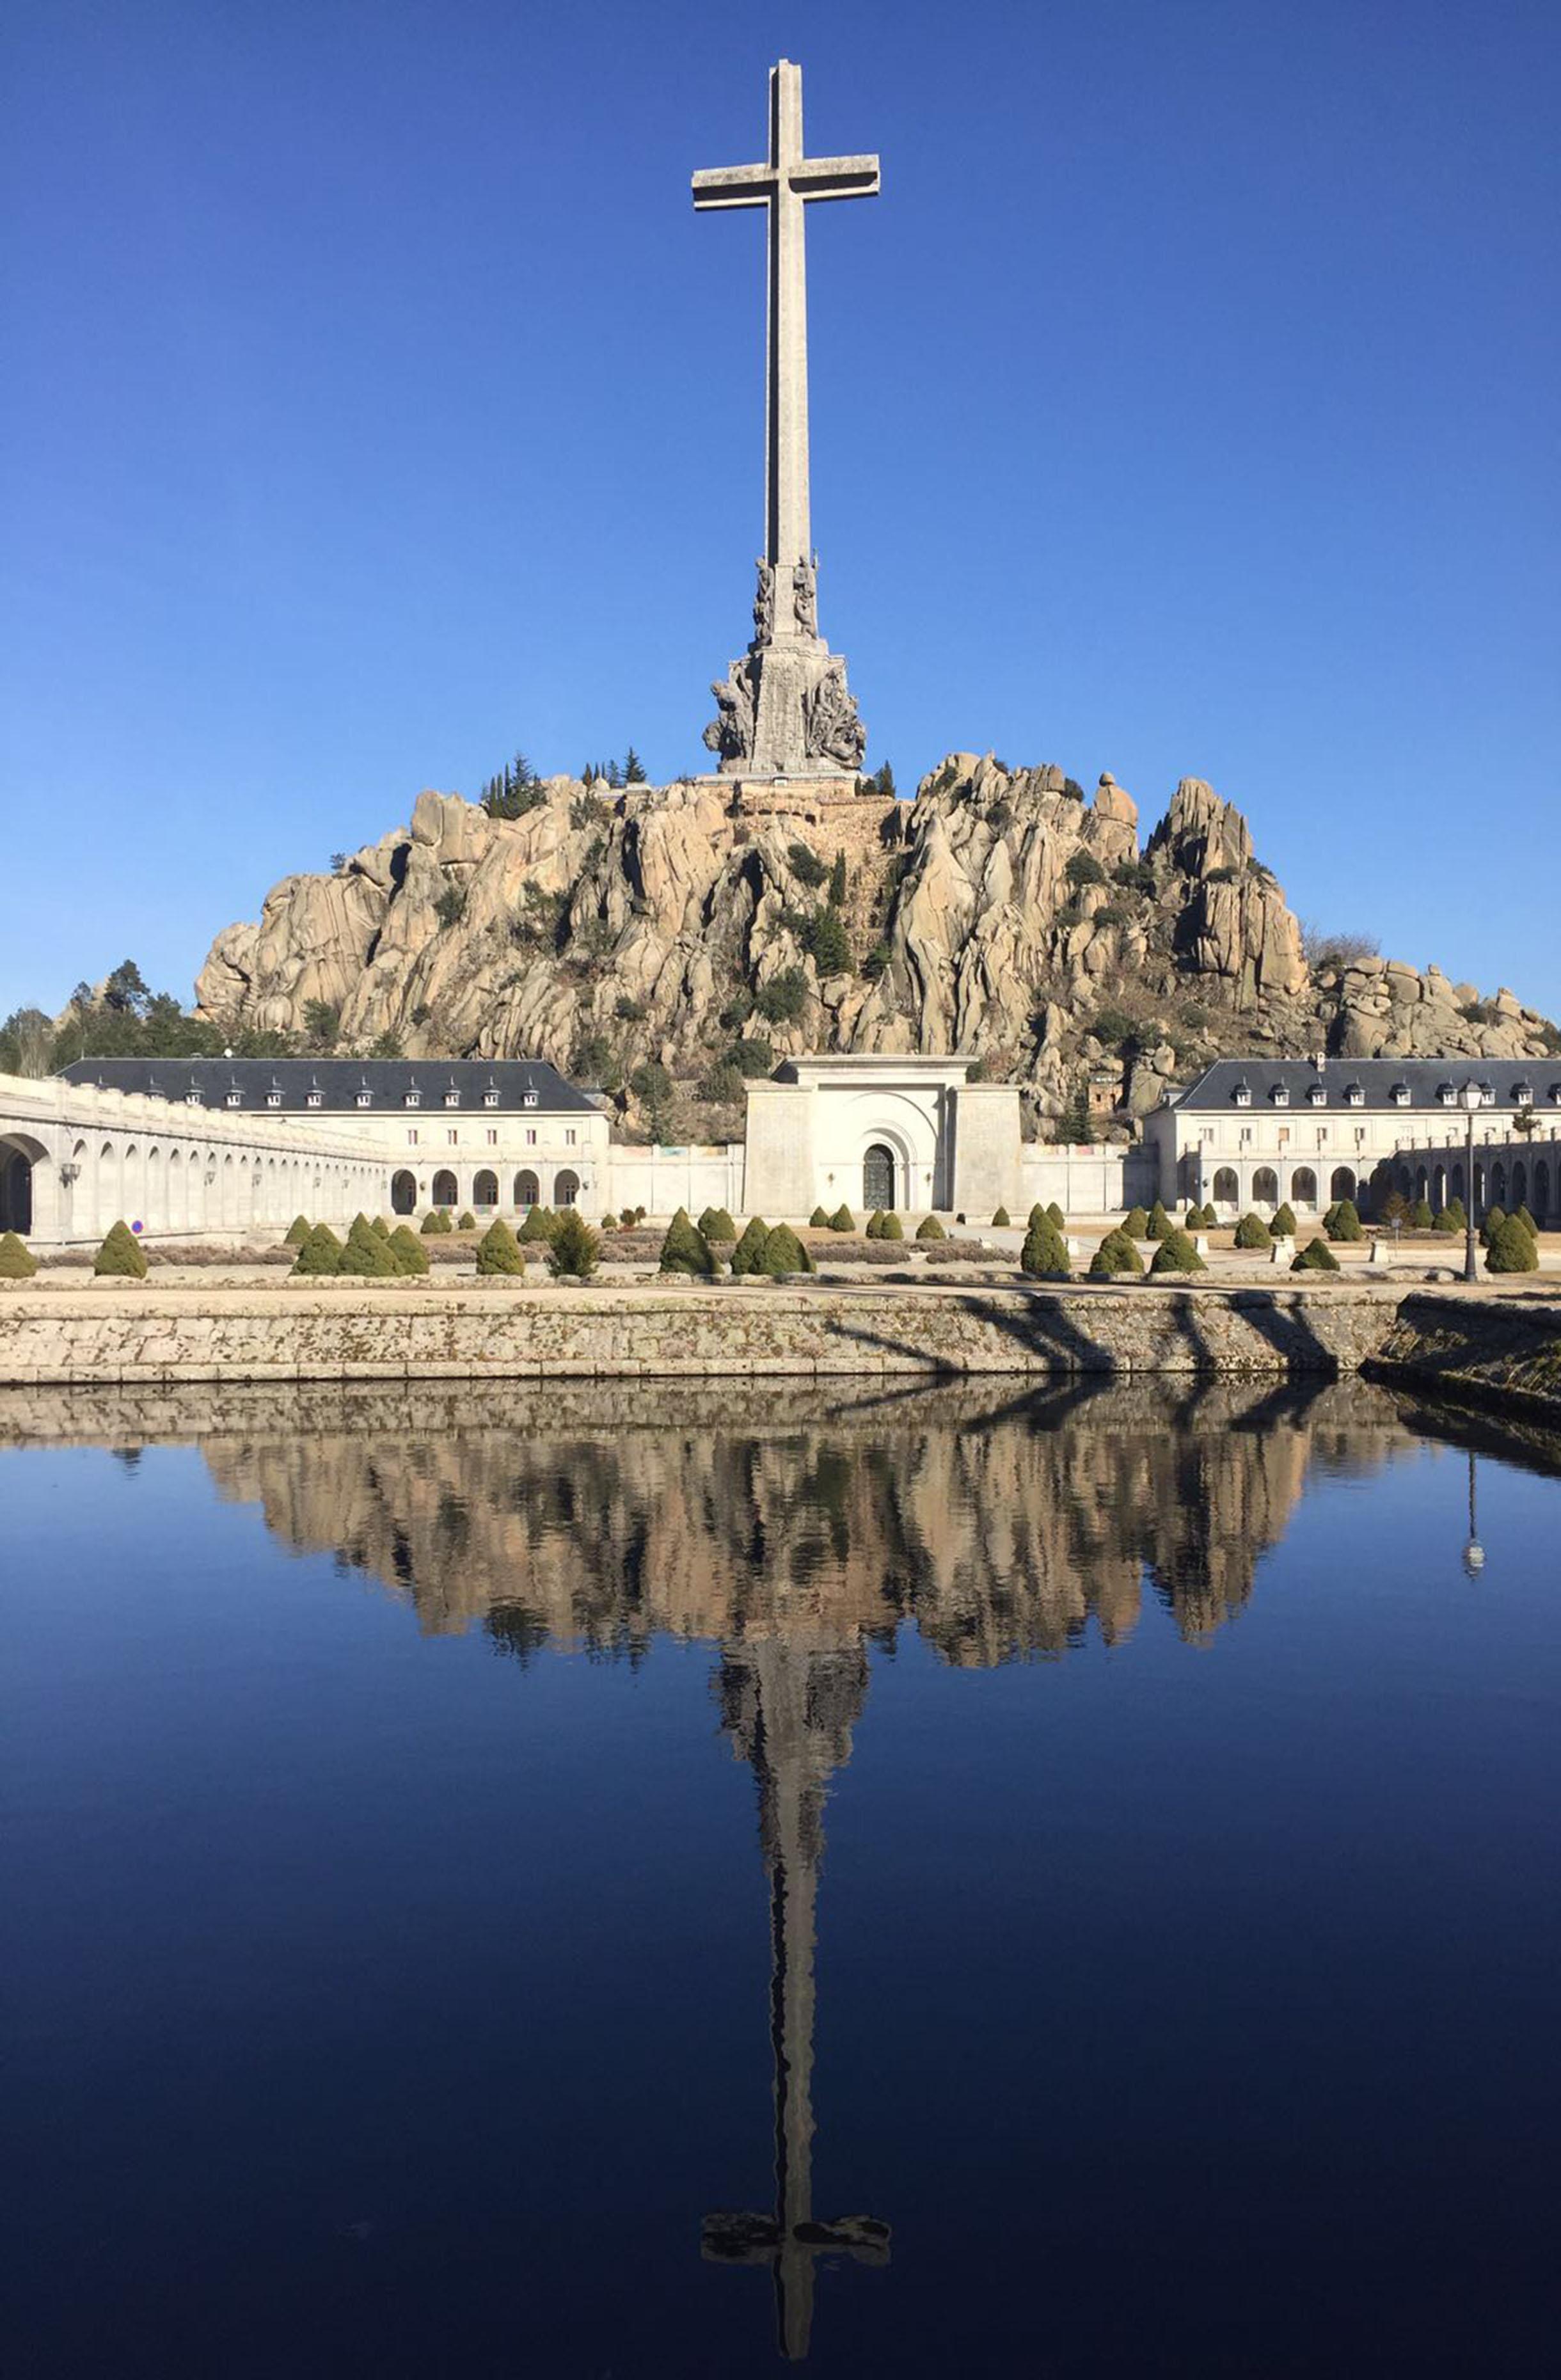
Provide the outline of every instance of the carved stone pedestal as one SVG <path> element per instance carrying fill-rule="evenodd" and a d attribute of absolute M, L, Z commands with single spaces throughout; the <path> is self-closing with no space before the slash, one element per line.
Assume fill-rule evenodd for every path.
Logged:
<path fill-rule="evenodd" d="M 732 664 L 727 679 L 712 685 L 719 715 L 703 733 L 707 747 L 718 755 L 721 773 L 747 777 L 832 777 L 860 769 L 866 736 L 847 683 L 845 664 L 816 633 L 815 566 L 798 564 L 793 570 L 784 626 L 777 626 L 774 571 L 761 560 L 755 612 L 756 636 L 745 655 Z"/>

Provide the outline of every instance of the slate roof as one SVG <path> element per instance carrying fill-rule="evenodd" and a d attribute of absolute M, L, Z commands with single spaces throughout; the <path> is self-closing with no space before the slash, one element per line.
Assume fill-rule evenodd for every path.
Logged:
<path fill-rule="evenodd" d="M 418 1091 L 422 1109 L 443 1111 L 446 1093 L 456 1091 L 461 1110 L 484 1111 L 484 1094 L 496 1089 L 500 1112 L 522 1110 L 528 1093 L 536 1093 L 533 1111 L 598 1112 L 593 1101 L 547 1063 L 533 1061 L 345 1059 L 104 1058 L 76 1061 L 62 1071 L 68 1081 L 185 1101 L 193 1088 L 208 1108 L 227 1111 L 229 1093 L 237 1088 L 245 1112 L 404 1112 L 408 1091 Z M 279 1109 L 268 1109 L 268 1096 L 275 1088 L 282 1096 Z M 359 1106 L 359 1094 L 366 1088 L 371 1096 L 368 1110 Z M 320 1093 L 318 1107 L 310 1108 L 309 1092 Z"/>
<path fill-rule="evenodd" d="M 1538 1061 L 1458 1058 L 1359 1060 L 1329 1057 L 1320 1068 L 1312 1060 L 1221 1059 L 1211 1064 L 1190 1087 L 1171 1095 L 1177 1108 L 1227 1111 L 1236 1106 L 1238 1087 L 1247 1086 L 1252 1109 L 1273 1106 L 1276 1088 L 1287 1089 L 1291 1109 L 1310 1109 L 1313 1087 L 1322 1086 L 1327 1109 L 1346 1109 L 1353 1087 L 1363 1093 L 1360 1106 L 1399 1112 L 1447 1112 L 1441 1091 L 1448 1085 L 1457 1092 L 1471 1078 L 1490 1094 L 1485 1105 L 1511 1112 L 1531 1102 L 1536 1106 L 1561 1105 L 1561 1081 L 1555 1077 L 1554 1058 Z M 1394 1096 L 1399 1086 L 1409 1088 L 1407 1103 Z"/>

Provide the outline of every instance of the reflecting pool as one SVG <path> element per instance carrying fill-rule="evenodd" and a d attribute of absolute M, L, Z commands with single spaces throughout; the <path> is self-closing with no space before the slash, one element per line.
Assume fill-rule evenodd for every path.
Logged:
<path fill-rule="evenodd" d="M 0 1396 L 6 2088 L 12 2193 L 6 2370 L 30 2375 L 741 2375 L 801 2363 L 820 2374 L 1532 2372 L 1553 2358 L 1561 2121 L 1555 1841 L 1561 1805 L 1561 1482 L 1553 1448 L 1354 1382 L 1306 1389 L 1152 1383 L 1018 1397 L 1002 1385 L 838 1395 L 799 1386 L 552 1385 Z"/>

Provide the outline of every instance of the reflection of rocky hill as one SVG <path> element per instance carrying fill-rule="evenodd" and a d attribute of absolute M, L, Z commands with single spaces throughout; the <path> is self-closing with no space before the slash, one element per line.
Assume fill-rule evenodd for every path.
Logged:
<path fill-rule="evenodd" d="M 517 1393 L 495 1427 L 491 1390 L 370 1393 L 350 1409 L 322 1390 L 246 1407 L 237 1427 L 203 1434 L 204 1456 L 224 1496 L 260 1503 L 271 1531 L 297 1550 L 328 1550 L 408 1599 L 432 1633 L 482 1625 L 521 1655 L 543 1640 L 635 1651 L 659 1631 L 730 1645 L 775 1638 L 816 1646 L 857 1645 L 909 1621 L 952 1664 L 973 1667 L 1065 1649 L 1094 1621 L 1108 1641 L 1135 1625 L 1146 1572 L 1186 1636 L 1212 1630 L 1247 1600 L 1259 1556 L 1282 1535 L 1312 1463 L 1361 1467 L 1383 1461 L 1400 1437 L 1388 1399 L 1358 1382 L 1313 1395 L 1212 1387 L 1178 1402 L 1158 1384 L 1017 1402 L 992 1387 L 821 1403 L 812 1388 L 661 1394 L 651 1415 L 638 1389 L 603 1386 Z"/>

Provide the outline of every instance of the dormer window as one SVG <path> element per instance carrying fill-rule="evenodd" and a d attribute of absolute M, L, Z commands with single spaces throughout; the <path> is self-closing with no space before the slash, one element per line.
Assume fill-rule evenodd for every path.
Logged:
<path fill-rule="evenodd" d="M 1552 1084 L 1549 1087 L 1547 1095 L 1552 1105 L 1557 1107 L 1561 1107 L 1561 1082 Z"/>
<path fill-rule="evenodd" d="M 1359 1109 L 1364 1105 L 1364 1094 L 1362 1087 L 1358 1083 L 1351 1083 L 1347 1088 L 1345 1094 L 1346 1102 L 1349 1107 Z"/>
<path fill-rule="evenodd" d="M 1323 1108 L 1326 1103 L 1327 1094 L 1325 1087 L 1320 1083 L 1314 1083 L 1310 1086 L 1307 1096 L 1310 1103 L 1313 1108 Z"/>
<path fill-rule="evenodd" d="M 458 1108 L 460 1101 L 460 1093 L 454 1088 L 447 1091 L 443 1097 L 443 1103 L 446 1109 L 454 1109 Z"/>
<path fill-rule="evenodd" d="M 1513 1086 L 1512 1096 L 1515 1102 L 1520 1106 L 1531 1105 L 1534 1095 L 1533 1086 L 1526 1081 L 1521 1081 Z"/>
<path fill-rule="evenodd" d="M 225 1097 L 225 1106 L 231 1110 L 241 1108 L 242 1103 L 242 1091 L 236 1087 L 229 1089 Z"/>
<path fill-rule="evenodd" d="M 1390 1095 L 1393 1104 L 1399 1108 L 1406 1108 L 1410 1105 L 1411 1098 L 1410 1086 L 1401 1082 L 1393 1085 Z"/>
<path fill-rule="evenodd" d="M 368 1109 L 371 1104 L 371 1092 L 366 1085 L 357 1093 L 356 1103 L 359 1109 Z"/>
<path fill-rule="evenodd" d="M 279 1088 L 274 1084 L 266 1096 L 266 1104 L 269 1109 L 277 1110 L 282 1106 L 282 1094 Z"/>
<path fill-rule="evenodd" d="M 322 1095 L 317 1087 L 308 1092 L 306 1099 L 306 1105 L 311 1109 L 319 1109 L 322 1102 Z"/>
<path fill-rule="evenodd" d="M 1441 1105 L 1445 1108 L 1451 1108 L 1457 1103 L 1457 1089 L 1451 1083 L 1444 1083 L 1438 1086 L 1437 1096 Z"/>
<path fill-rule="evenodd" d="M 1482 1105 L 1490 1107 L 1496 1105 L 1496 1095 L 1494 1086 L 1488 1083 L 1484 1083 L 1480 1086 L 1481 1099 Z"/>
<path fill-rule="evenodd" d="M 1240 1108 L 1250 1107 L 1252 1098 L 1251 1086 L 1242 1080 L 1234 1087 L 1233 1095 L 1234 1103 Z"/>
<path fill-rule="evenodd" d="M 1273 1086 L 1270 1096 L 1273 1105 L 1277 1107 L 1288 1107 L 1289 1103 L 1289 1091 L 1288 1087 L 1281 1083 Z"/>
<path fill-rule="evenodd" d="M 406 1108 L 413 1109 L 420 1107 L 420 1091 L 414 1087 L 407 1090 L 404 1096 L 404 1103 Z"/>
<path fill-rule="evenodd" d="M 194 1107 L 198 1107 L 203 1104 L 201 1092 L 193 1084 L 185 1095 L 185 1104 Z"/>
<path fill-rule="evenodd" d="M 526 1109 L 535 1109 L 538 1103 L 537 1092 L 533 1089 L 529 1089 L 524 1093 L 522 1104 Z"/>
<path fill-rule="evenodd" d="M 488 1109 L 496 1109 L 499 1104 L 499 1094 L 496 1088 L 490 1087 L 483 1093 L 483 1106 Z"/>

